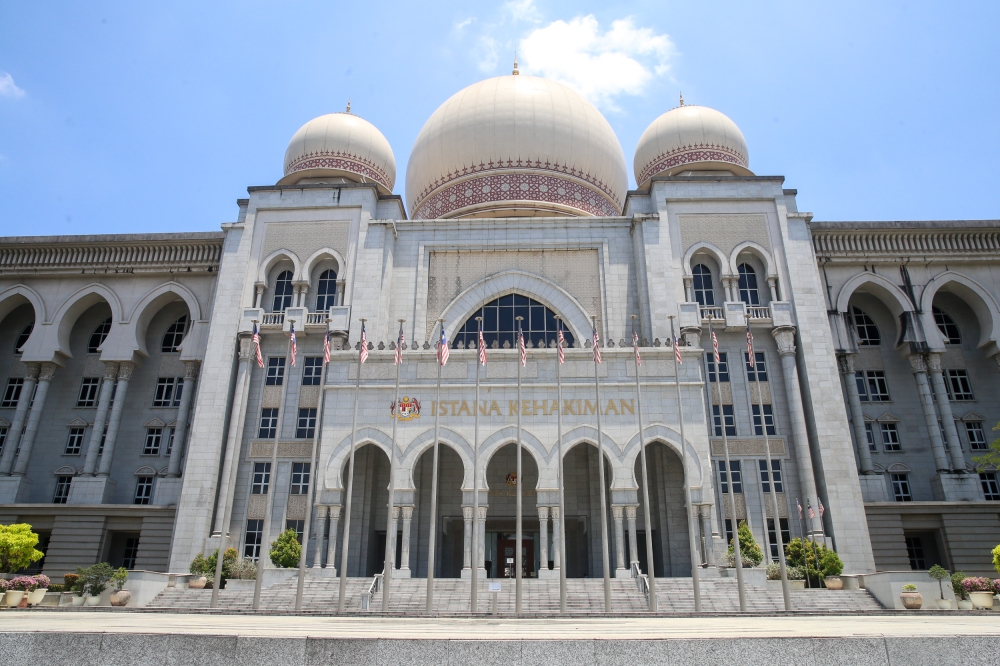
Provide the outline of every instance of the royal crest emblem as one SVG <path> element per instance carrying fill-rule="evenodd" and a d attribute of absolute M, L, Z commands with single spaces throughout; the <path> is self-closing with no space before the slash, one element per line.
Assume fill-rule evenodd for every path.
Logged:
<path fill-rule="evenodd" d="M 506 477 L 506 481 L 507 485 L 512 486 L 512 487 L 517 485 L 517 472 L 510 472 Z"/>
<path fill-rule="evenodd" d="M 390 411 L 391 415 L 396 417 L 398 420 L 407 421 L 420 417 L 421 405 L 417 399 L 406 396 L 398 401 L 398 407 L 394 404 L 390 403 Z"/>

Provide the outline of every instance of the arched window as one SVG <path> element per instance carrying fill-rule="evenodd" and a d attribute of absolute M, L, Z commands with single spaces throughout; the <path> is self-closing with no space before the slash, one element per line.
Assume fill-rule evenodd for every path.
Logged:
<path fill-rule="evenodd" d="M 331 270 L 325 270 L 320 276 L 318 283 L 316 311 L 320 312 L 325 311 L 331 307 L 336 305 L 337 279 L 337 275 L 335 271 Z"/>
<path fill-rule="evenodd" d="M 541 303 L 520 294 L 510 294 L 489 302 L 478 311 L 474 312 L 455 336 L 454 343 L 463 342 L 466 347 L 478 345 L 479 323 L 474 319 L 478 316 L 483 317 L 483 335 L 487 346 L 492 347 L 495 340 L 500 348 L 508 341 L 513 348 L 516 344 L 517 323 L 515 317 L 520 316 L 525 319 L 521 323 L 526 343 L 530 341 L 536 348 L 541 342 L 547 346 L 557 339 L 557 328 L 554 312 Z M 573 343 L 574 337 L 564 325 L 563 333 L 567 346 Z"/>
<path fill-rule="evenodd" d="M 188 320 L 187 315 L 182 315 L 169 326 L 162 340 L 161 351 L 171 353 L 179 351 L 178 348 L 186 332 Z"/>
<path fill-rule="evenodd" d="M 961 336 L 959 328 L 952 317 L 935 305 L 932 309 L 935 322 L 945 339 L 945 344 L 961 344 Z"/>
<path fill-rule="evenodd" d="M 33 322 L 26 326 L 18 336 L 14 348 L 14 353 L 19 354 L 21 349 L 27 341 L 33 329 Z"/>
<path fill-rule="evenodd" d="M 692 269 L 693 277 L 693 283 L 695 299 L 701 306 L 714 306 L 714 291 L 711 272 L 709 268 L 702 264 L 698 264 Z"/>
<path fill-rule="evenodd" d="M 272 312 L 282 312 L 292 305 L 292 296 L 293 292 L 292 281 L 292 271 L 283 271 L 278 275 L 275 284 Z"/>
<path fill-rule="evenodd" d="M 760 305 L 756 273 L 752 267 L 745 263 L 743 263 L 738 266 L 739 279 L 738 277 L 738 286 L 740 299 L 747 305 Z"/>
<path fill-rule="evenodd" d="M 857 336 L 859 346 L 880 346 L 880 334 L 876 324 L 869 315 L 857 307 L 851 307 L 851 317 Z"/>
<path fill-rule="evenodd" d="M 99 347 L 102 345 L 110 331 L 112 323 L 112 318 L 108 317 L 105 321 L 98 325 L 90 337 L 88 345 L 88 353 L 99 353 Z"/>

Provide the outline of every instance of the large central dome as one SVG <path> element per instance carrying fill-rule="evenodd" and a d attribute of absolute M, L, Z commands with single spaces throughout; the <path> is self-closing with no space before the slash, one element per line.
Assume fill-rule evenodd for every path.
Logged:
<path fill-rule="evenodd" d="M 433 113 L 418 135 L 407 166 L 406 194 L 412 219 L 519 216 L 620 216 L 628 182 L 622 149 L 609 123 L 593 105 L 564 85 L 538 77 L 513 75 L 493 78 L 473 84 L 451 97 Z"/>

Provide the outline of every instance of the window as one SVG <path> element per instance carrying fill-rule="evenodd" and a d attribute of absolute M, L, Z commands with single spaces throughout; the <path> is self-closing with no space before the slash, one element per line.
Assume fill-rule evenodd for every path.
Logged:
<path fill-rule="evenodd" d="M 708 267 L 702 264 L 698 264 L 692 269 L 693 277 L 693 285 L 695 298 L 698 303 L 703 306 L 715 306 L 713 284 L 711 271 Z"/>
<path fill-rule="evenodd" d="M 254 463 L 251 494 L 256 495 L 268 494 L 270 478 L 271 465 L 268 461 L 267 463 Z"/>
<path fill-rule="evenodd" d="M 82 450 L 82 446 L 85 432 L 85 428 L 79 427 L 70 428 L 70 429 L 64 455 L 79 455 Z"/>
<path fill-rule="evenodd" d="M 966 422 L 965 426 L 970 444 L 971 450 L 983 450 L 988 449 L 985 433 L 983 427 L 982 422 Z"/>
<path fill-rule="evenodd" d="M 277 434 L 278 416 L 279 411 L 278 408 L 263 408 L 261 411 L 260 423 L 258 437 L 262 439 L 271 439 L 276 438 Z"/>
<path fill-rule="evenodd" d="M 97 401 L 97 396 L 100 382 L 100 378 L 92 377 L 83 377 L 77 404 L 77 407 L 91 408 L 95 406 Z"/>
<path fill-rule="evenodd" d="M 873 424 L 870 422 L 866 422 L 865 425 L 866 437 L 869 449 L 872 453 L 877 451 L 877 445 L 875 439 Z"/>
<path fill-rule="evenodd" d="M 725 538 L 726 544 L 732 545 L 732 541 L 734 536 L 732 526 L 732 520 L 727 518 L 725 521 Z"/>
<path fill-rule="evenodd" d="M 778 561 L 779 557 L 777 537 L 775 530 L 774 519 L 767 519 L 768 539 L 770 545 L 771 557 L 772 561 Z M 787 518 L 779 518 L 779 522 L 781 533 L 782 544 L 787 544 L 791 541 L 789 526 L 789 522 Z"/>
<path fill-rule="evenodd" d="M 0 408 L 16 408 L 19 400 L 24 381 L 23 378 L 9 378 L 6 385 L 3 396 L 2 401 L 0 401 Z"/>
<path fill-rule="evenodd" d="M 905 542 L 908 556 L 910 563 L 911 569 L 916 570 L 926 570 L 927 568 L 924 551 L 920 537 L 905 537 Z"/>
<path fill-rule="evenodd" d="M 739 298 L 747 305 L 755 306 L 760 304 L 756 273 L 752 267 L 746 263 L 742 263 L 738 267 L 739 276 L 738 280 Z"/>
<path fill-rule="evenodd" d="M 967 401 L 974 400 L 973 394 L 967 371 L 964 369 L 945 369 L 946 377 L 946 384 L 949 400 L 954 401 Z"/>
<path fill-rule="evenodd" d="M 171 428 L 169 432 L 169 437 L 168 435 L 167 444 L 164 453 L 166 455 L 171 455 L 174 440 L 175 428 Z"/>
<path fill-rule="evenodd" d="M 295 531 L 297 540 L 301 545 L 303 538 L 305 520 L 286 520 L 285 530 L 291 529 Z"/>
<path fill-rule="evenodd" d="M 302 385 L 307 386 L 317 386 L 321 384 L 321 375 L 322 371 L 323 357 L 306 357 L 304 361 Z"/>
<path fill-rule="evenodd" d="M 98 455 L 103 455 L 108 429 L 109 426 L 105 425 L 102 432 L 102 435 L 99 447 Z"/>
<path fill-rule="evenodd" d="M 995 470 L 988 472 L 981 472 L 979 475 L 985 499 L 991 501 L 1000 501 L 1000 485 Z"/>
<path fill-rule="evenodd" d="M 714 354 L 708 353 L 708 370 L 710 382 L 730 382 L 727 353 L 719 352 L 718 377 L 716 377 L 716 372 Z"/>
<path fill-rule="evenodd" d="M 9 429 L 6 427 L 0 427 L 0 455 L 2 455 L 3 447 L 5 443 Z"/>
<path fill-rule="evenodd" d="M 850 315 L 856 333 L 859 346 L 876 346 L 880 345 L 880 333 L 874 321 L 867 313 L 856 307 L 852 307 Z"/>
<path fill-rule="evenodd" d="M 269 357 L 268 360 L 265 384 L 268 386 L 281 386 L 283 382 L 285 367 L 285 357 Z"/>
<path fill-rule="evenodd" d="M 292 474 L 290 495 L 303 495 L 307 494 L 310 481 L 310 475 L 311 463 L 293 463 L 292 468 Z"/>
<path fill-rule="evenodd" d="M 472 348 L 478 345 L 479 322 L 474 319 L 478 316 L 483 317 L 483 335 L 487 346 L 493 346 L 495 341 L 500 348 L 507 342 L 512 348 L 516 343 L 517 324 L 515 317 L 520 316 L 525 319 L 521 323 L 526 342 L 536 346 L 544 342 L 546 346 L 556 341 L 557 333 L 555 313 L 540 302 L 519 294 L 509 294 L 484 305 L 479 311 L 473 312 L 460 330 L 456 333 L 454 342 Z M 564 324 L 563 331 L 566 346 L 571 346 L 575 340 Z"/>
<path fill-rule="evenodd" d="M 886 402 L 890 400 L 887 384 L 884 371 L 878 370 L 856 371 L 856 379 L 859 396 L 861 402 Z"/>
<path fill-rule="evenodd" d="M 143 450 L 143 455 L 158 455 L 160 448 L 162 436 L 162 428 L 156 427 L 147 428 L 146 433 L 145 442 Z"/>
<path fill-rule="evenodd" d="M 53 499 L 53 504 L 66 504 L 68 499 L 70 489 L 73 476 L 58 476 L 56 483 Z"/>
<path fill-rule="evenodd" d="M 314 437 L 315 432 L 317 408 L 300 408 L 298 412 L 298 416 L 296 432 L 296 438 L 310 438 Z"/>
<path fill-rule="evenodd" d="M 741 462 L 738 460 L 730 460 L 731 466 L 733 486 L 734 492 L 738 494 L 743 492 L 742 486 L 741 467 Z M 728 493 L 728 481 L 725 460 L 718 460 L 718 467 L 722 493 Z"/>
<path fill-rule="evenodd" d="M 885 422 L 880 424 L 880 429 L 885 452 L 890 452 L 901 451 L 901 447 L 898 430 L 898 424 L 894 422 Z"/>
<path fill-rule="evenodd" d="M 331 270 L 325 270 L 320 276 L 318 283 L 317 294 L 317 302 L 316 311 L 321 312 L 326 311 L 331 307 L 336 306 L 337 279 L 337 275 L 335 271 Z"/>
<path fill-rule="evenodd" d="M 139 538 L 135 537 L 130 537 L 125 540 L 124 552 L 123 554 L 122 567 L 133 571 L 135 568 L 139 544 Z"/>
<path fill-rule="evenodd" d="M 272 308 L 272 312 L 282 312 L 292 305 L 293 286 L 292 285 L 292 271 L 283 271 L 277 277 L 275 284 Z"/>
<path fill-rule="evenodd" d="M 768 435 L 775 435 L 776 431 L 773 418 L 772 405 L 768 404 L 763 405 L 764 422 L 766 426 Z M 763 426 L 761 425 L 760 406 L 755 403 L 752 407 L 752 412 L 755 435 L 763 435 Z"/>
<path fill-rule="evenodd" d="M 904 473 L 891 473 L 890 478 L 895 501 L 904 502 L 912 501 L 908 479 L 908 475 Z"/>
<path fill-rule="evenodd" d="M 162 340 L 161 347 L 161 352 L 170 353 L 179 352 L 178 347 L 181 343 L 186 332 L 188 320 L 187 315 L 182 315 L 169 326 Z"/>
<path fill-rule="evenodd" d="M 88 344 L 88 353 L 99 353 L 100 351 L 99 347 L 102 345 L 110 331 L 112 323 L 112 318 L 108 317 L 105 321 L 98 325 L 90 337 Z"/>
<path fill-rule="evenodd" d="M 781 461 L 778 459 L 771 459 L 772 474 L 774 479 L 776 493 L 783 493 L 783 485 L 781 473 Z M 770 485 L 766 459 L 758 460 L 763 493 L 770 493 Z"/>
<path fill-rule="evenodd" d="M 733 409 L 733 405 L 722 405 L 722 412 L 725 420 L 726 436 L 736 436 L 737 432 L 736 430 L 734 413 Z M 713 405 L 713 418 L 715 430 L 715 437 L 722 437 L 722 425 L 720 417 L 718 405 Z"/>
<path fill-rule="evenodd" d="M 33 322 L 26 326 L 18 336 L 15 343 L 14 350 L 14 354 L 19 354 L 24 345 L 27 341 L 33 329 Z"/>
<path fill-rule="evenodd" d="M 138 476 L 133 502 L 134 505 L 146 505 L 150 504 L 153 485 L 153 476 Z"/>
<path fill-rule="evenodd" d="M 256 519 L 252 519 L 247 521 L 243 556 L 257 561 L 260 555 L 263 532 L 263 520 Z"/>
<path fill-rule="evenodd" d="M 158 377 L 152 405 L 154 407 L 178 407 L 183 389 L 183 378 L 165 377 Z"/>
<path fill-rule="evenodd" d="M 760 381 L 764 382 L 768 381 L 765 358 L 764 352 L 755 352 L 755 368 L 750 362 L 748 352 L 743 352 L 747 372 L 749 381 Z"/>
<path fill-rule="evenodd" d="M 950 315 L 949 315 L 935 305 L 932 309 L 935 322 L 944 338 L 946 344 L 953 344 L 957 345 L 961 344 L 961 336 L 959 328 Z"/>

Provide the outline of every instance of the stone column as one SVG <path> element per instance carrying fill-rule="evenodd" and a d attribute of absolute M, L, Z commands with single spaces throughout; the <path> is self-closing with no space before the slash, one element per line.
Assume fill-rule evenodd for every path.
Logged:
<path fill-rule="evenodd" d="M 734 280 L 730 277 L 722 277 L 720 278 L 725 294 L 725 301 L 734 302 L 738 300 L 738 299 L 734 293 Z"/>
<path fill-rule="evenodd" d="M 549 507 L 545 506 L 537 506 L 539 518 L 540 527 L 539 570 L 549 571 L 549 561 L 548 557 L 549 553 L 548 537 L 549 521 Z"/>
<path fill-rule="evenodd" d="M 630 559 L 629 566 L 639 562 L 637 540 L 636 527 L 637 505 L 625 506 L 625 511 L 628 527 L 628 534 L 630 549 Z"/>
<path fill-rule="evenodd" d="M 391 533 L 387 538 L 391 539 L 390 552 L 395 556 L 396 539 L 398 528 L 399 511 L 400 507 L 395 505 L 392 512 Z M 397 569 L 400 563 L 396 561 L 396 567 Z"/>
<path fill-rule="evenodd" d="M 615 528 L 615 544 L 617 564 L 615 575 L 617 579 L 625 576 L 624 545 L 623 512 L 623 506 L 619 505 L 612 505 L 612 511 Z"/>
<path fill-rule="evenodd" d="M 327 511 L 327 506 L 320 504 L 316 506 L 316 513 L 314 543 L 314 561 L 312 567 L 314 569 L 320 569 L 322 565 L 323 544 L 323 540 L 326 523 Z"/>
<path fill-rule="evenodd" d="M 777 277 L 767 277 L 767 283 L 769 288 L 770 296 L 771 301 L 778 301 L 777 283 Z"/>
<path fill-rule="evenodd" d="M 237 382 L 233 394 L 233 401 L 230 414 L 230 424 L 219 481 L 218 502 L 216 513 L 216 526 L 213 534 L 218 536 L 231 533 L 231 526 L 225 523 L 227 513 L 231 517 L 231 511 L 235 490 L 234 466 L 238 465 L 245 424 L 247 399 L 251 372 L 250 357 L 253 346 L 251 334 L 240 334 L 239 339 Z M 272 469 L 272 474 L 277 473 Z"/>
<path fill-rule="evenodd" d="M 262 308 L 261 301 L 266 287 L 266 283 L 255 283 L 254 308 Z"/>
<path fill-rule="evenodd" d="M 174 439 L 169 461 L 168 477 L 179 477 L 182 456 L 186 442 L 190 410 L 195 390 L 195 385 L 200 361 L 184 361 L 185 371 L 182 394 L 174 428 Z"/>
<path fill-rule="evenodd" d="M 966 464 L 959 437 L 958 432 L 955 426 L 954 417 L 946 387 L 941 364 L 941 354 L 932 353 L 927 355 L 927 364 L 941 420 L 953 470 L 959 473 L 964 473 L 966 469 Z"/>
<path fill-rule="evenodd" d="M 122 414 L 127 395 L 127 391 L 130 380 L 135 368 L 135 364 L 131 362 L 121 362 L 119 366 L 118 380 L 114 404 L 111 411 L 103 454 L 101 455 L 98 476 L 109 476 L 114 454 L 116 441 L 121 422 Z"/>
<path fill-rule="evenodd" d="M 561 520 L 560 509 L 557 505 L 551 508 L 553 539 L 553 570 L 558 571 L 561 566 L 561 533 L 560 522 Z"/>
<path fill-rule="evenodd" d="M 471 563 L 472 559 L 471 554 L 471 547 L 473 507 L 469 506 L 462 506 L 464 525 L 463 535 L 464 547 L 463 567 L 462 578 L 467 574 L 471 576 Z"/>
<path fill-rule="evenodd" d="M 950 469 L 948 460 L 940 434 L 935 410 L 928 382 L 926 360 L 922 354 L 911 354 L 908 358 L 912 368 L 924 416 L 925 424 L 930 441 L 937 471 L 946 473 Z"/>
<path fill-rule="evenodd" d="M 28 466 L 34 441 L 36 437 L 45 403 L 46 395 L 57 367 L 54 363 L 42 363 L 39 374 L 37 388 L 32 406 L 29 413 L 27 427 L 21 440 L 19 453 L 14 467 L 13 474 L 19 476 L 24 476 Z M 12 447 L 16 453 L 18 447 Z"/>
<path fill-rule="evenodd" d="M 344 304 L 345 295 L 346 287 L 346 279 L 339 279 L 337 282 L 337 296 L 336 305 L 340 306 Z"/>
<path fill-rule="evenodd" d="M 400 570 L 410 571 L 409 563 L 410 555 L 410 540 L 413 506 L 401 506 L 403 524 L 402 531 L 402 537 Z"/>
<path fill-rule="evenodd" d="M 328 509 L 330 521 L 329 534 L 327 548 L 327 562 L 326 569 L 333 569 L 333 576 L 337 576 L 337 567 L 338 563 L 336 558 L 338 543 L 338 532 L 339 520 L 341 509 L 341 505 L 330 505 Z"/>
<path fill-rule="evenodd" d="M 95 474 L 99 457 L 100 446 L 107 420 L 108 409 L 119 369 L 119 364 L 114 362 L 106 362 L 104 374 L 98 404 L 87 451 L 83 471 L 83 475 L 91 475 Z"/>
<path fill-rule="evenodd" d="M 689 302 L 693 302 L 695 301 L 693 289 L 693 277 L 689 276 L 684 276 L 683 279 L 685 291 L 686 299 Z"/>
<path fill-rule="evenodd" d="M 711 523 L 711 504 L 703 504 L 698 506 L 701 523 L 701 531 L 704 544 L 704 552 L 705 560 L 708 566 L 715 566 L 715 555 L 712 526 Z"/>
<path fill-rule="evenodd" d="M 41 369 L 41 363 L 26 363 L 26 372 L 19 397 L 13 421 L 8 431 L 7 439 L 0 462 L 0 475 L 6 476 L 10 474 L 13 468 L 15 454 L 20 443 L 21 435 Z"/>
<path fill-rule="evenodd" d="M 838 365 L 848 396 L 848 407 L 850 411 L 853 431 L 862 474 L 874 474 L 874 469 L 870 452 L 860 398 L 857 387 L 856 372 L 854 361 L 855 354 L 843 354 L 838 356 Z"/>
<path fill-rule="evenodd" d="M 478 541 L 479 553 L 479 567 L 484 570 L 485 564 L 485 523 L 488 511 L 488 506 L 479 506 L 479 518 L 478 522 L 479 528 L 479 537 Z"/>
<path fill-rule="evenodd" d="M 796 348 L 794 342 L 795 329 L 790 327 L 773 329 L 772 334 L 777 343 L 782 368 L 791 425 L 791 437 L 794 443 L 796 459 L 799 468 L 800 486 L 804 501 L 818 498 L 816 485 L 796 363 Z M 821 536 L 824 532 L 822 521 L 817 512 L 810 522 L 811 532 Z M 738 524 L 734 517 L 734 534 Z"/>

